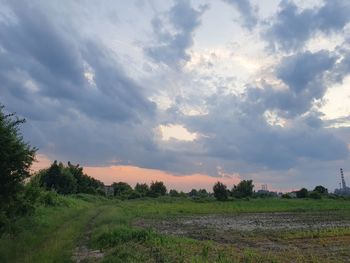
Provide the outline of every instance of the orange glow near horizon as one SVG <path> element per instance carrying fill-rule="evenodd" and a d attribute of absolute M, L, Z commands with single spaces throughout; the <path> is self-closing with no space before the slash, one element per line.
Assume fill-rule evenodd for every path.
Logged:
<path fill-rule="evenodd" d="M 84 171 L 89 175 L 104 182 L 105 184 L 109 184 L 120 181 L 126 182 L 133 186 L 137 183 L 145 183 L 149 184 L 153 181 L 163 181 L 169 190 L 174 189 L 187 192 L 194 188 L 199 189 L 203 188 L 211 191 L 214 184 L 219 181 L 229 186 L 236 184 L 241 180 L 237 177 L 229 178 L 218 178 L 202 174 L 180 175 L 175 175 L 159 170 L 142 168 L 134 166 L 112 166 L 108 167 L 85 167 Z"/>
<path fill-rule="evenodd" d="M 231 177 L 214 177 L 204 174 L 175 175 L 161 170 L 141 168 L 136 166 L 120 165 L 111 165 L 113 166 L 95 167 L 84 166 L 84 171 L 86 174 L 103 182 L 104 184 L 109 185 L 115 182 L 126 182 L 134 187 L 138 183 L 145 183 L 149 184 L 153 181 L 163 181 L 168 190 L 173 189 L 180 191 L 188 192 L 192 189 L 205 189 L 211 192 L 214 184 L 219 181 L 225 184 L 230 189 L 234 185 L 239 183 L 241 179 L 238 175 Z M 37 171 L 41 169 L 48 168 L 52 163 L 52 161 L 42 154 L 37 154 L 37 161 L 33 163 L 31 171 Z M 268 184 L 268 188 L 270 191 L 283 192 L 290 192 L 297 189 L 277 189 Z M 256 187 L 255 190 L 258 190 L 259 182 L 253 181 Z"/>
<path fill-rule="evenodd" d="M 118 165 L 112 165 L 114 166 L 96 167 L 84 167 L 84 172 L 88 175 L 93 177 L 103 182 L 108 186 L 114 182 L 126 182 L 133 186 L 137 183 L 145 183 L 149 184 L 153 181 L 163 181 L 168 190 L 174 189 L 187 192 L 194 188 L 197 189 L 206 189 L 211 192 L 214 184 L 219 181 L 225 184 L 230 188 L 235 184 L 239 183 L 240 179 L 238 176 L 234 177 L 213 177 L 208 175 L 202 174 L 179 175 L 175 175 L 161 170 L 141 168 L 136 166 Z M 37 162 L 33 163 L 32 170 L 35 171 L 51 166 L 52 161 L 48 159 L 45 155 L 39 154 L 37 156 Z"/>

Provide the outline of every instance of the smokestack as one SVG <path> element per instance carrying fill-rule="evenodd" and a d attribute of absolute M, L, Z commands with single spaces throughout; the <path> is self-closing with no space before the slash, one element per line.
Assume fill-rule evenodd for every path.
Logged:
<path fill-rule="evenodd" d="M 342 185 L 342 189 L 344 189 L 345 191 L 346 187 L 346 183 L 344 177 L 343 170 L 344 169 L 340 168 L 341 179 Z"/>

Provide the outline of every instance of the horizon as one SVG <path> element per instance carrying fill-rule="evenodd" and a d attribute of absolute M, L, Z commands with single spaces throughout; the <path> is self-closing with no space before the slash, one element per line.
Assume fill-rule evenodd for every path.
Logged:
<path fill-rule="evenodd" d="M 283 192 L 322 185 L 332 192 L 339 187 L 340 177 L 339 169 L 343 167 L 346 181 L 350 184 L 350 112 L 350 2 L 345 0 L 324 1 L 318 0 L 269 0 L 264 2 L 256 0 L 201 0 L 185 1 L 136 0 L 125 2 L 106 1 L 95 3 L 86 1 L 76 2 L 65 0 L 59 2 L 2 0 L 0 5 L 0 104 L 4 104 L 6 112 L 14 112 L 27 120 L 21 131 L 25 140 L 39 149 L 33 171 L 56 160 L 81 164 L 87 174 L 104 182 L 124 181 L 131 184 L 162 180 L 170 188 L 185 191 L 212 186 L 218 180 L 230 187 L 241 180 L 253 180 L 257 191 L 262 184 L 267 184 L 269 189 Z"/>

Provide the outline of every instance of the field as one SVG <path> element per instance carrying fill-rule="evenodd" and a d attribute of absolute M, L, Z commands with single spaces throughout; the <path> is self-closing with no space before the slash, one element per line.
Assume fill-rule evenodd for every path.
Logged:
<path fill-rule="evenodd" d="M 319 200 L 303 199 L 257 199 L 222 202 L 211 200 L 192 200 L 184 198 L 161 198 L 123 201 L 106 199 L 87 195 L 78 195 L 67 197 L 61 197 L 59 203 L 54 206 L 40 206 L 34 215 L 21 219 L 17 222 L 11 232 L 0 239 L 0 262 L 348 262 L 350 258 L 350 202 L 342 199 L 325 199 Z"/>

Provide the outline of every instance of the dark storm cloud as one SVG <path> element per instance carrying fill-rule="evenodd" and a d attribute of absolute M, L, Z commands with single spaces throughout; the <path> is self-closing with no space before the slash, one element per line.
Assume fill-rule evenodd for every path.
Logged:
<path fill-rule="evenodd" d="M 46 104 L 47 100 L 52 100 L 56 104 L 60 104 L 62 109 L 56 113 L 52 112 L 54 117 L 63 113 L 69 108 L 74 109 L 88 116 L 112 121 L 135 120 L 154 113 L 154 105 L 145 98 L 140 87 L 124 73 L 122 68 L 112 58 L 112 54 L 100 44 L 79 38 L 77 32 L 73 29 L 60 27 L 44 13 L 39 5 L 21 3 L 14 1 L 9 4 L 16 18 L 16 23 L 0 23 L 0 44 L 4 50 L 0 55 L 1 59 L 0 64 L 1 90 L 9 96 L 8 100 L 22 99 L 28 106 L 28 110 L 21 112 L 25 115 L 35 110 L 35 106 L 41 103 Z M 85 77 L 87 66 L 93 72 L 95 84 L 91 84 Z M 38 111 L 42 113 L 42 107 L 38 107 Z"/>
<path fill-rule="evenodd" d="M 279 11 L 270 24 L 263 36 L 269 43 L 271 48 L 275 50 L 280 49 L 286 51 L 292 51 L 303 47 L 306 41 L 312 37 L 318 32 L 329 34 L 335 32 L 340 32 L 350 20 L 349 11 L 350 13 L 350 2 L 346 0 L 333 0 L 331 1 L 325 1 L 322 6 L 313 8 L 301 9 L 291 1 L 282 1 L 279 7 Z"/>
<path fill-rule="evenodd" d="M 193 34 L 195 30 L 201 23 L 201 16 L 208 7 L 207 5 L 201 6 L 198 11 L 192 7 L 190 1 L 182 0 L 177 0 L 170 10 L 164 14 L 156 16 L 152 21 L 152 27 L 156 40 L 154 44 L 144 48 L 145 53 L 149 56 L 156 62 L 167 64 L 168 66 L 177 67 L 190 58 L 186 50 L 191 47 L 193 43 Z M 171 25 L 172 30 L 167 29 L 167 24 Z"/>
<path fill-rule="evenodd" d="M 28 124 L 24 126 L 26 136 L 34 146 L 38 146 L 41 152 L 55 159 L 60 158 L 64 160 L 70 159 L 85 163 L 100 165 L 115 159 L 121 159 L 125 162 L 132 159 L 135 154 L 136 149 L 150 148 L 147 143 L 152 145 L 153 136 L 152 132 L 153 120 L 156 108 L 154 104 L 147 99 L 143 88 L 130 78 L 126 74 L 112 52 L 96 40 L 86 39 L 80 36 L 78 31 L 74 28 L 70 28 L 50 11 L 50 7 L 33 3 L 16 1 L 9 1 L 5 4 L 12 9 L 13 21 L 0 21 L 0 99 L 8 111 L 15 111 L 28 120 Z M 90 79 L 86 78 L 86 73 L 90 74 Z"/>
<path fill-rule="evenodd" d="M 249 0 L 225 0 L 223 1 L 235 7 L 240 14 L 243 20 L 242 25 L 247 28 L 251 30 L 252 29 L 256 26 L 257 22 L 257 17 L 256 12 L 252 6 Z"/>

